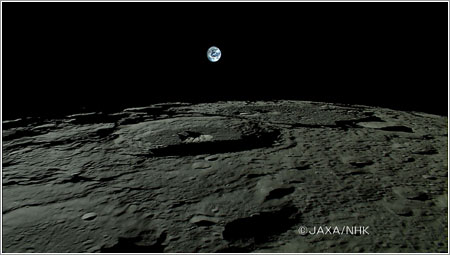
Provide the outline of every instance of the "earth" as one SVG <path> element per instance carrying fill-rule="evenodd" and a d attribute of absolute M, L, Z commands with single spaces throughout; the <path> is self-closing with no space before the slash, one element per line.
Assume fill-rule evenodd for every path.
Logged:
<path fill-rule="evenodd" d="M 213 46 L 209 48 L 207 52 L 207 57 L 209 61 L 213 62 L 217 62 L 221 57 L 221 53 L 220 49 L 214 46 Z"/>
<path fill-rule="evenodd" d="M 302 101 L 281 101 L 231 102 L 201 103 L 167 103 L 127 109 L 116 113 L 95 112 L 75 114 L 56 119 L 26 118 L 3 121 L 2 140 L 2 220 L 3 234 L 2 251 L 9 253 L 105 252 L 109 253 L 196 252 L 208 253 L 221 252 L 378 252 L 448 252 L 448 117 L 417 112 L 406 112 L 383 108 Z M 368 231 L 348 233 L 318 232 L 313 229 L 356 228 L 363 226 Z M 301 233 L 305 227 L 309 232 Z"/>

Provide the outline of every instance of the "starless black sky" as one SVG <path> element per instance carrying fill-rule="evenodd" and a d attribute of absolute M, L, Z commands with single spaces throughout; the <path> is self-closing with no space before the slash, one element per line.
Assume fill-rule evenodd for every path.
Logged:
<path fill-rule="evenodd" d="M 115 2 L 103 3 L 22 3 L 4 2 L 2 11 L 3 23 L 3 118 L 31 115 L 49 115 L 92 110 L 114 110 L 123 107 L 146 105 L 157 102 L 174 101 L 256 100 L 285 99 L 311 100 L 384 106 L 402 110 L 416 110 L 447 115 L 448 41 L 447 2 L 421 3 L 344 2 L 338 3 L 264 3 L 119 3 Z M 206 51 L 212 45 L 219 46 L 223 55 L 218 63 L 210 63 L 206 57 Z"/>

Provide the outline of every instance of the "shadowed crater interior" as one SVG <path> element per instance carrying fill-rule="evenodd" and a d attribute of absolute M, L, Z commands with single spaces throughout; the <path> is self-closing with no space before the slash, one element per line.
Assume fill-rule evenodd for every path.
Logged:
<path fill-rule="evenodd" d="M 279 130 L 257 124 L 246 120 L 217 117 L 185 117 L 146 122 L 128 126 L 126 132 L 117 132 L 118 138 L 114 141 L 118 144 L 127 143 L 134 153 L 157 157 L 172 156 L 182 156 L 204 154 L 211 154 L 242 151 L 265 147 L 270 147 L 279 138 L 280 134 Z"/>
<path fill-rule="evenodd" d="M 248 240 L 253 239 L 255 243 L 264 241 L 275 235 L 282 233 L 288 230 L 297 223 L 299 218 L 298 209 L 292 206 L 287 206 L 278 211 L 264 212 L 245 218 L 240 218 L 226 224 L 223 234 L 224 239 L 230 241 Z"/>

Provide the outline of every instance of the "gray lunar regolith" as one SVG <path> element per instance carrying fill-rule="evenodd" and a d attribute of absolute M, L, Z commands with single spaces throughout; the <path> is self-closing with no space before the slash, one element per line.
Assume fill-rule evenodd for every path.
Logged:
<path fill-rule="evenodd" d="M 446 117 L 414 112 L 405 112 L 379 108 L 296 101 L 271 102 L 225 102 L 198 104 L 170 103 L 128 109 L 114 114 L 84 113 L 51 120 L 32 118 L 3 121 L 3 179 L 3 252 L 13 253 L 110 252 L 132 253 L 138 252 L 447 252 L 448 129 Z M 298 234 L 301 226 L 310 228 L 324 226 L 368 226 L 368 234 Z"/>

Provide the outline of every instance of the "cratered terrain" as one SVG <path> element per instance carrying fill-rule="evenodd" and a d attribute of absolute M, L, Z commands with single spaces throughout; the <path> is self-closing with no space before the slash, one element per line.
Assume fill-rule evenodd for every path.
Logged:
<path fill-rule="evenodd" d="M 12 253 L 33 252 L 49 253 L 70 252 L 146 253 L 157 252 L 447 252 L 448 117 L 415 112 L 405 112 L 382 108 L 299 101 L 272 101 L 268 102 L 225 102 L 194 104 L 182 103 L 155 104 L 147 107 L 131 108 L 115 113 L 94 112 L 77 114 L 55 119 L 27 118 L 3 121 L 2 139 L 3 251 Z M 302 226 L 310 228 L 324 226 L 368 226 L 367 233 L 342 234 L 318 233 L 299 234 Z"/>

